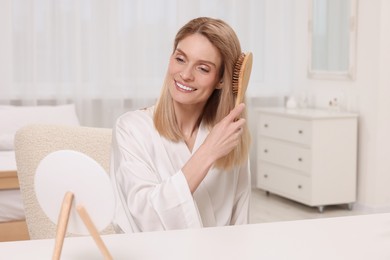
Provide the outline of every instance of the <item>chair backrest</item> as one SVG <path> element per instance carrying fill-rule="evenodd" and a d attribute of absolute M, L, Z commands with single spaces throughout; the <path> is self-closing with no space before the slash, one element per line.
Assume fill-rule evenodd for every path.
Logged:
<path fill-rule="evenodd" d="M 36 170 L 41 160 L 47 155 L 52 152 L 65 149 L 78 151 L 86 154 L 95 160 L 108 172 L 109 168 L 112 129 L 75 126 L 51 125 L 35 124 L 23 127 L 16 132 L 15 139 L 15 154 L 17 167 L 17 171 L 23 203 L 25 208 L 26 223 L 29 231 L 30 239 L 40 239 L 55 238 L 56 232 L 56 226 L 46 215 L 41 208 L 37 200 L 34 188 L 34 178 Z M 110 226 L 100 233 L 102 234 L 115 233 L 113 227 Z M 67 236 L 75 235 L 67 233 Z"/>

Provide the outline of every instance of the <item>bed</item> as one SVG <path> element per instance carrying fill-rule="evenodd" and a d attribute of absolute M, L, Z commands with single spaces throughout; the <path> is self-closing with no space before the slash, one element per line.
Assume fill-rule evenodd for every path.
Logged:
<path fill-rule="evenodd" d="M 5 241 L 25 240 L 29 238 L 27 226 L 25 220 L 23 204 L 19 187 L 17 172 L 17 168 L 14 149 L 14 136 L 17 130 L 24 126 L 35 123 L 65 125 L 76 126 L 80 125 L 74 104 L 64 104 L 66 105 L 46 106 L 22 106 L 0 105 L 0 242 Z"/>
<path fill-rule="evenodd" d="M 1 151 L 0 154 L 0 242 L 6 241 L 25 240 L 29 239 L 27 226 L 25 221 L 23 203 L 21 197 L 17 175 L 14 151 Z"/>

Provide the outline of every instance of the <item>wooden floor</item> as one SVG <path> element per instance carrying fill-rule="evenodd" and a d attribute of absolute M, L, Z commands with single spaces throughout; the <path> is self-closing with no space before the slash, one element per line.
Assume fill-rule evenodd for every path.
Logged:
<path fill-rule="evenodd" d="M 304 205 L 271 193 L 268 196 L 264 190 L 253 188 L 252 192 L 250 214 L 250 223 L 259 223 L 283 221 L 299 220 L 303 219 L 320 218 L 324 218 L 355 215 L 368 214 L 368 212 L 354 208 L 350 211 L 347 205 L 326 206 L 321 214 L 317 207 L 309 207 Z"/>

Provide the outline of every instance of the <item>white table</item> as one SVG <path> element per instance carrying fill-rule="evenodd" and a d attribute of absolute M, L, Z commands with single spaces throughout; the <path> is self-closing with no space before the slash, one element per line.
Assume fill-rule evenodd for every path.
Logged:
<path fill-rule="evenodd" d="M 114 259 L 143 259 L 178 259 L 182 260 L 193 259 L 244 259 L 264 259 L 268 260 L 279 259 L 319 260 L 324 259 L 330 260 L 343 259 L 363 260 L 372 259 L 378 260 L 390 259 L 390 213 L 347 217 L 281 222 L 191 230 L 185 230 L 102 236 Z M 51 259 L 54 240 L 36 240 L 32 241 L 8 242 L 0 243 L 0 259 Z M 62 253 L 62 259 L 103 259 L 91 237 L 65 238 L 64 247 Z"/>

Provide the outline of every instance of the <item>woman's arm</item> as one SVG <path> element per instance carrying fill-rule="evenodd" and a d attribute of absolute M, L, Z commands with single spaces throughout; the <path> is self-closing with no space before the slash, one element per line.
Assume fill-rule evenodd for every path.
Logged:
<path fill-rule="evenodd" d="M 140 132 L 134 131 L 129 131 L 119 121 L 113 131 L 113 162 L 111 176 L 114 176 L 117 190 L 125 213 L 133 219 L 129 220 L 131 224 L 133 231 L 149 231 L 192 228 L 202 227 L 201 219 L 189 188 L 186 179 L 180 170 L 172 175 L 171 169 L 157 168 L 154 164 L 155 156 L 164 156 L 164 154 L 153 155 L 148 152 L 144 142 L 153 142 L 141 133 L 147 131 L 144 126 L 140 127 Z M 162 180 L 161 176 L 170 176 Z M 128 229 L 121 227 L 124 231 Z M 116 215 L 116 219 L 121 218 Z"/>
<path fill-rule="evenodd" d="M 194 192 L 205 177 L 215 161 L 227 154 L 238 145 L 242 131 L 242 128 L 245 124 L 246 120 L 242 118 L 236 120 L 245 108 L 245 104 L 242 103 L 234 109 L 220 122 L 214 126 L 204 142 L 183 167 L 182 171 L 187 180 L 190 189 L 192 193 Z"/>

